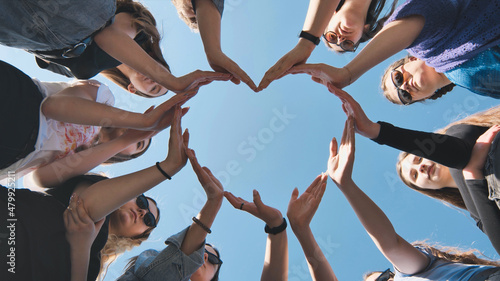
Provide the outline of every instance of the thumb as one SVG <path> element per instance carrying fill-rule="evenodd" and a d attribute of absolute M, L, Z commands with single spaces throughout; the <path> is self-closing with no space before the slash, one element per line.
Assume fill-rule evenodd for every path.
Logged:
<path fill-rule="evenodd" d="M 260 195 L 258 191 L 254 189 L 253 192 L 253 201 L 255 204 L 257 208 L 262 208 L 260 207 L 264 206 L 264 204 L 261 199 Z"/>
<path fill-rule="evenodd" d="M 295 187 L 292 193 L 290 201 L 294 201 L 298 198 L 299 192 L 297 187 Z"/>

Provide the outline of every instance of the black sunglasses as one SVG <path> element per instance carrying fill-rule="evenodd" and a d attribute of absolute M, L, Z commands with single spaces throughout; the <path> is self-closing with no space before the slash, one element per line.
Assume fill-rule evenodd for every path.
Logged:
<path fill-rule="evenodd" d="M 342 41 L 339 44 L 339 39 L 338 35 L 334 32 L 333 31 L 329 31 L 322 35 L 323 36 L 327 42 L 339 46 L 343 51 L 350 52 L 354 52 L 357 48 L 359 44 L 359 41 L 358 43 L 354 43 L 354 42 L 350 40 L 346 40 Z"/>
<path fill-rule="evenodd" d="M 393 277 L 394 277 L 394 273 L 388 268 L 378 276 L 375 280 L 376 281 L 386 281 Z"/>
<path fill-rule="evenodd" d="M 143 195 L 139 195 L 136 199 L 136 203 L 139 208 L 149 211 L 144 215 L 143 220 L 146 226 L 154 228 L 157 226 L 155 217 L 151 212 L 149 208 L 149 203 L 147 198 L 142 194 Z"/>
<path fill-rule="evenodd" d="M 222 260 L 216 255 L 210 252 L 206 249 L 205 248 L 205 253 L 209 254 L 208 255 L 208 260 L 211 264 L 218 265 L 217 271 L 216 272 L 214 276 L 214 277 L 218 277 L 221 265 L 223 264 Z"/>
<path fill-rule="evenodd" d="M 391 79 L 393 83 L 397 90 L 398 97 L 402 104 L 404 105 L 408 105 L 412 103 L 412 98 L 411 94 L 407 91 L 400 88 L 403 84 L 405 82 L 403 73 L 397 70 L 395 70 L 401 66 L 400 64 L 399 66 L 398 66 L 392 70 L 391 75 Z"/>

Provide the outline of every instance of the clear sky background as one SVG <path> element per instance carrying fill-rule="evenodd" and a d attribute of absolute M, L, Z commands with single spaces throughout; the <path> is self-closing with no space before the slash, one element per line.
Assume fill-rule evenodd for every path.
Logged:
<path fill-rule="evenodd" d="M 248 200 L 252 199 L 252 189 L 258 189 L 265 204 L 278 208 L 285 216 L 292 189 L 297 186 L 301 194 L 317 175 L 326 170 L 329 142 L 333 136 L 340 140 L 346 117 L 342 110 L 340 101 L 323 86 L 312 82 L 308 75 L 290 75 L 272 83 L 265 91 L 255 93 L 244 84 L 236 85 L 229 82 L 216 82 L 201 88 L 197 96 L 185 105 L 192 108 L 182 121 L 183 128 L 189 128 L 191 134 L 190 147 L 196 151 L 200 163 L 210 168 L 229 191 Z M 499 258 L 489 241 L 466 212 L 456 210 L 407 188 L 398 178 L 395 167 L 398 151 L 356 135 L 356 158 L 353 176 L 355 181 L 386 213 L 400 235 L 410 242 L 425 239 L 445 245 L 477 248 L 492 258 Z M 222 29 L 222 48 L 258 85 L 265 72 L 283 55 L 295 46 L 307 11 L 308 1 L 258 1 L 226 0 Z M 360 280 L 363 273 L 373 270 L 384 270 L 391 265 L 379 252 L 365 231 L 344 197 L 330 179 L 323 200 L 311 224 L 315 236 L 339 280 Z M 398 126 L 427 131 L 434 131 L 461 117 L 498 105 L 497 100 L 482 97 L 458 88 L 439 100 L 405 107 L 393 105 L 383 97 L 380 88 L 380 80 L 383 70 L 393 61 L 406 55 L 403 51 L 367 73 L 345 90 L 355 97 L 373 121 L 386 121 Z M 225 201 L 206 241 L 218 247 L 224 262 L 220 274 L 221 280 L 259 280 L 263 264 L 266 239 L 263 222 L 248 214 L 235 209 Z M 149 248 L 162 249 L 166 238 L 188 226 L 205 202 L 205 194 L 189 164 L 170 181 L 165 181 L 147 193 L 158 201 L 161 209 L 161 222 L 147 242 L 120 257 L 110 267 L 105 280 L 114 280 L 120 276 L 128 259 Z M 171 2 L 166 0 L 144 0 L 157 19 L 163 37 L 162 48 L 174 75 L 181 76 L 197 69 L 209 70 L 199 34 L 191 32 L 179 18 Z M 169 134 L 167 130 L 155 137 L 151 146 L 144 156 L 126 163 L 99 167 L 95 171 L 103 171 L 113 177 L 137 171 L 165 159 Z M 39 69 L 31 55 L 21 50 L 0 47 L 1 58 L 24 71 L 29 75 L 47 81 L 66 81 L 64 77 Z M 145 99 L 129 94 L 100 75 L 95 78 L 109 85 L 115 94 L 117 107 L 140 112 L 169 98 L 172 94 L 154 99 Z M 310 280 L 303 252 L 289 227 L 289 281 Z M 307 61 L 342 67 L 353 58 L 353 54 L 339 55 L 330 51 L 321 43 Z M 258 145 L 252 145 L 250 139 L 257 139 Z"/>

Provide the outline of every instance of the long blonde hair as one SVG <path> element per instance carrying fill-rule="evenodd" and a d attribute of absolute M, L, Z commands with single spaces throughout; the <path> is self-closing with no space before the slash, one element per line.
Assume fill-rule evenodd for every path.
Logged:
<path fill-rule="evenodd" d="M 149 10 L 143 5 L 141 3 L 130 0 L 117 0 L 117 9 L 122 9 L 131 14 L 133 18 L 132 23 L 137 30 L 137 34 L 143 32 L 148 38 L 141 46 L 153 59 L 165 67 L 170 71 L 170 67 L 164 58 L 160 46 L 161 36 L 156 26 L 156 20 Z M 101 71 L 101 74 L 121 87 L 126 90 L 128 86 L 131 82 L 129 78 L 125 75 L 117 68 L 108 69 Z M 133 93 L 143 97 L 151 98 L 153 97 L 139 91 Z"/>
<path fill-rule="evenodd" d="M 460 193 L 458 189 L 449 187 L 445 187 L 437 190 L 432 190 L 419 187 L 408 181 L 402 174 L 402 161 L 411 153 L 401 152 L 398 157 L 398 161 L 396 165 L 397 172 L 402 181 L 409 187 L 425 195 L 447 203 L 462 209 L 467 209 Z M 500 106 L 496 106 L 485 111 L 474 114 L 457 121 L 451 123 L 445 127 L 436 131 L 436 133 L 445 134 L 450 127 L 460 124 L 464 124 L 485 127 L 491 127 L 494 125 L 500 125 Z"/>
<path fill-rule="evenodd" d="M 103 280 L 105 276 L 110 265 L 116 260 L 118 256 L 125 252 L 130 250 L 135 247 L 141 245 L 141 243 L 147 240 L 154 229 L 154 227 L 149 227 L 146 231 L 137 236 L 133 237 L 121 237 L 113 234 L 109 234 L 106 244 L 100 252 L 101 257 L 99 274 L 98 276 L 98 280 Z M 159 224 L 160 214 L 160 210 L 156 201 L 150 197 L 145 197 L 150 200 L 155 204 L 157 208 L 158 214 L 156 218 L 156 223 Z"/>

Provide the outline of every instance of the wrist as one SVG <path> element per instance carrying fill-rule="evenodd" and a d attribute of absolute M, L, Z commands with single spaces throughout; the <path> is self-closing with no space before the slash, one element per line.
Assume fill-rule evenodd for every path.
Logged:
<path fill-rule="evenodd" d="M 162 170 L 171 177 L 173 177 L 181 168 L 171 163 L 172 162 L 167 160 L 169 159 L 167 159 L 163 161 L 158 163 L 159 168 Z M 159 170 L 158 173 L 161 173 Z M 164 176 L 163 174 L 162 176 Z"/>
<path fill-rule="evenodd" d="M 283 217 L 280 213 L 280 215 L 273 218 L 265 221 L 265 222 L 270 228 L 274 228 L 280 226 L 283 222 Z"/>
<path fill-rule="evenodd" d="M 314 43 L 308 40 L 303 38 L 299 38 L 299 40 L 297 44 L 297 47 L 307 52 L 308 56 L 310 55 L 315 48 L 316 46 Z"/>
<path fill-rule="evenodd" d="M 369 135 L 365 136 L 368 137 L 370 139 L 375 139 L 379 136 L 380 130 L 381 127 L 379 123 L 376 123 L 369 121 L 371 123 L 369 129 Z"/>

